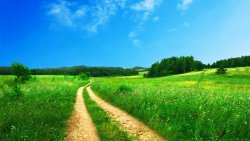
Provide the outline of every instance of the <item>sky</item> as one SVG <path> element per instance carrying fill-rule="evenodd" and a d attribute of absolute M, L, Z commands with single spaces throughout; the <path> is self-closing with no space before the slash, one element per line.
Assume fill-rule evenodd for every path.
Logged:
<path fill-rule="evenodd" d="M 185 56 L 192 55 L 196 60 L 200 60 L 204 63 L 212 63 L 216 60 L 246 55 L 250 55 L 250 0 L 132 0 L 31 0 L 0 0 L 0 66 L 9 66 L 14 62 L 20 62 L 31 68 L 38 68 L 59 67 L 83 65 L 88 66 L 117 66 L 127 68 L 137 66 L 150 67 L 152 63 L 159 61 L 164 58 L 175 56 Z"/>

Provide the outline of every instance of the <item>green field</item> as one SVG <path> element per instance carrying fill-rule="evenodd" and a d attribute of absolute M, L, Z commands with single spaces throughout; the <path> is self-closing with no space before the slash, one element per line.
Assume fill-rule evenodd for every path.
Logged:
<path fill-rule="evenodd" d="M 66 133 L 67 121 L 71 115 L 73 109 L 73 105 L 75 101 L 76 91 L 80 86 L 88 83 L 81 81 L 74 77 L 64 76 L 34 76 L 31 80 L 24 84 L 14 84 L 14 77 L 10 76 L 0 76 L 0 134 L 0 140 L 8 141 L 21 140 L 30 140 L 34 141 L 47 140 L 64 140 Z"/>
<path fill-rule="evenodd" d="M 0 141 L 250 141 L 250 15 L 250 0 L 29 0 L 0 0 Z"/>
<path fill-rule="evenodd" d="M 125 77 L 95 77 L 91 87 L 101 98 L 126 111 L 136 117 L 168 139 L 173 140 L 250 140 L 250 134 L 250 67 L 243 67 L 241 68 L 230 68 L 225 75 L 219 75 L 215 73 L 216 69 L 207 69 L 202 71 L 157 78 L 143 78 L 142 75 Z M 75 76 L 52 76 L 32 76 L 32 79 L 23 84 L 20 83 L 16 84 L 13 76 L 0 76 L 0 140 L 64 140 L 66 135 L 67 122 L 73 110 L 77 89 L 89 82 L 80 80 Z M 99 107 L 94 103 L 84 91 L 85 102 L 88 110 L 96 127 L 101 140 L 129 140 L 133 139 Z"/>
<path fill-rule="evenodd" d="M 215 73 L 216 69 L 210 69 L 198 72 L 191 72 L 186 74 L 169 76 L 158 78 L 126 77 L 100 78 L 95 78 L 92 87 L 100 97 L 144 121 L 148 125 L 170 140 L 250 140 L 250 133 L 250 67 L 245 67 L 241 68 L 229 68 L 227 74 L 223 75 L 219 75 Z"/>

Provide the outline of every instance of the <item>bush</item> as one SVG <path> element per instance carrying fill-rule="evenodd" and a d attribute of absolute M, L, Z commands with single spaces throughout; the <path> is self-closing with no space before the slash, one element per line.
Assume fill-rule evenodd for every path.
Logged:
<path fill-rule="evenodd" d="M 225 74 L 227 70 L 228 69 L 226 69 L 222 67 L 220 68 L 218 68 L 216 72 L 218 74 Z"/>
<path fill-rule="evenodd" d="M 90 76 L 90 73 L 82 73 L 80 74 L 79 75 L 80 79 L 84 80 L 88 80 Z"/>
<path fill-rule="evenodd" d="M 124 94 L 130 92 L 134 91 L 133 90 L 132 87 L 125 84 L 123 84 L 119 86 L 118 89 L 118 93 L 120 93 Z"/>
<path fill-rule="evenodd" d="M 16 79 L 15 80 L 20 82 L 24 82 L 29 80 L 31 78 L 30 73 L 30 72 L 29 68 L 19 63 L 13 63 L 11 67 L 12 73 L 12 74 L 16 76 Z"/>

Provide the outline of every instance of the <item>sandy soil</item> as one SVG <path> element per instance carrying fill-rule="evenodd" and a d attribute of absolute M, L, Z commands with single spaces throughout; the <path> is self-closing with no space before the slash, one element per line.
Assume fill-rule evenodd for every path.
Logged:
<path fill-rule="evenodd" d="M 85 105 L 84 100 L 82 94 L 83 90 L 86 86 L 78 89 L 77 94 L 76 100 L 74 108 L 74 111 L 72 116 L 69 120 L 69 126 L 67 132 L 66 141 L 99 141 L 99 138 L 95 127 L 89 114 Z"/>
<path fill-rule="evenodd" d="M 127 131 L 133 134 L 136 134 L 138 138 L 139 141 L 167 141 L 157 133 L 148 127 L 137 119 L 131 116 L 127 113 L 112 105 L 99 98 L 99 97 L 95 95 L 89 86 L 88 85 L 87 90 L 88 92 L 92 100 L 93 100 L 102 108 L 113 118 L 120 123 L 123 128 Z"/>

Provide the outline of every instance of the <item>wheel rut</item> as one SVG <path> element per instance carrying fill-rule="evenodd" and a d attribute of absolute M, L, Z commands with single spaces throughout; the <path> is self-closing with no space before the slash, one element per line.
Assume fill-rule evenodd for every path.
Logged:
<path fill-rule="evenodd" d="M 80 87 L 77 92 L 76 101 L 74 107 L 74 111 L 72 116 L 69 120 L 69 125 L 67 131 L 66 141 L 97 141 L 101 140 L 99 138 L 95 127 L 85 105 L 83 97 L 83 90 L 87 85 L 83 87 Z"/>
<path fill-rule="evenodd" d="M 87 88 L 87 91 L 92 100 L 93 100 L 103 109 L 122 126 L 127 132 L 132 133 L 132 134 L 137 136 L 139 141 L 167 141 L 167 140 L 154 131 L 144 124 L 137 119 L 133 117 L 124 111 L 106 102 L 94 94 L 89 85 Z"/>

